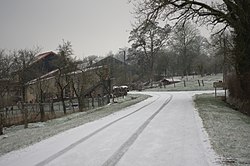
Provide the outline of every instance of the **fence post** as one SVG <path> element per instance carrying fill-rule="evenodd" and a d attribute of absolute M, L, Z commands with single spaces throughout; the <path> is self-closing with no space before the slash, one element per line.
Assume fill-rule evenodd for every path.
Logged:
<path fill-rule="evenodd" d="M 198 84 L 200 88 L 200 81 L 198 79 Z"/>
<path fill-rule="evenodd" d="M 217 97 L 217 93 L 216 88 L 215 86 L 215 97 Z"/>

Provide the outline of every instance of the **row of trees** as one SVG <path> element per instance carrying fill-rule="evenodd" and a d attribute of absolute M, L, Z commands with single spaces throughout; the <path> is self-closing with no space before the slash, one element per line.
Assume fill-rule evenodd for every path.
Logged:
<path fill-rule="evenodd" d="M 170 77 L 175 75 L 179 75 L 183 76 L 193 74 L 199 74 L 202 76 L 205 74 L 216 74 L 225 71 L 231 70 L 231 66 L 229 64 L 230 60 L 229 58 L 225 59 L 224 57 L 231 54 L 233 45 L 230 41 L 231 36 L 230 33 L 222 35 L 213 35 L 210 39 L 207 39 L 201 35 L 199 31 L 195 26 L 195 25 L 188 21 L 183 21 L 174 26 L 153 20 L 149 22 L 143 22 L 135 26 L 133 30 L 130 32 L 129 41 L 131 44 L 131 48 L 123 48 L 126 52 L 125 63 L 129 65 L 126 70 L 126 71 L 129 76 L 126 83 L 130 82 L 144 81 L 142 82 L 149 81 L 158 80 L 163 76 Z M 91 65 L 102 58 L 98 56 L 93 55 L 83 58 L 83 66 Z M 120 51 L 114 55 L 111 51 L 107 56 L 112 56 L 123 62 L 124 60 L 124 51 Z"/>
<path fill-rule="evenodd" d="M 138 78 L 146 80 L 152 80 L 158 76 L 158 80 L 163 75 L 168 77 L 176 75 L 181 75 L 183 76 L 193 74 L 199 74 L 202 76 L 205 74 L 215 74 L 223 71 L 224 67 L 224 59 L 222 55 L 229 54 L 231 46 L 228 37 L 222 38 L 218 35 L 215 35 L 209 40 L 202 36 L 201 37 L 199 30 L 189 21 L 181 22 L 173 27 L 171 27 L 167 24 L 161 28 L 156 21 L 152 22 L 139 24 L 130 34 L 129 40 L 132 44 L 132 47 L 128 51 L 127 55 L 128 57 L 127 62 L 137 66 Z"/>
<path fill-rule="evenodd" d="M 192 20 L 198 24 L 205 24 L 214 27 L 219 27 L 219 29 L 216 33 L 220 37 L 215 37 L 212 43 L 214 44 L 218 43 L 215 54 L 220 54 L 221 50 L 223 55 L 222 59 L 224 62 L 223 68 L 224 72 L 228 68 L 228 64 L 233 66 L 235 73 L 234 78 L 229 81 L 229 89 L 231 97 L 241 101 L 241 104 L 248 106 L 244 108 L 246 113 L 249 113 L 250 103 L 250 34 L 249 36 L 250 28 L 250 1 L 244 0 L 232 0 L 210 1 L 186 0 L 143 0 L 137 1 L 129 0 L 136 5 L 136 10 L 135 12 L 140 26 L 146 27 L 150 27 L 152 22 L 163 20 L 164 23 L 167 20 L 176 21 L 178 25 L 184 27 L 187 21 Z M 182 47 L 177 50 L 184 56 L 181 61 L 183 61 L 182 74 L 190 71 L 190 62 L 187 58 L 194 55 L 188 52 L 189 42 L 184 37 L 181 44 Z M 194 31 L 182 31 L 182 37 L 187 32 L 192 36 Z M 205 47 L 201 45 L 196 47 L 198 48 Z M 200 64 L 198 68 L 202 69 L 203 68 Z M 178 27 L 173 30 L 179 29 Z M 174 37 L 180 37 L 178 35 Z M 232 83 L 233 80 L 236 83 Z M 200 39 L 201 42 L 203 39 Z M 194 37 L 191 41 L 193 41 Z"/>

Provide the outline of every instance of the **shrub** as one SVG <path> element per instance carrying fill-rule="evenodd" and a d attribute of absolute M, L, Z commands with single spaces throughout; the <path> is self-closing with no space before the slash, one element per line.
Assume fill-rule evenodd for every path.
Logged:
<path fill-rule="evenodd" d="M 228 102 L 235 107 L 240 111 L 250 116 L 250 73 L 246 74 L 243 78 L 243 76 L 238 76 L 237 78 L 237 75 L 231 73 L 227 78 L 227 85 L 229 92 L 229 97 Z"/>

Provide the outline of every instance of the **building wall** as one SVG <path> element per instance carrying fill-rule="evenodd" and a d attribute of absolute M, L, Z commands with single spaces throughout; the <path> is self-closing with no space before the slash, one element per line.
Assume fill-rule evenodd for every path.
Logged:
<path fill-rule="evenodd" d="M 90 69 L 86 71 L 78 71 L 70 73 L 67 74 L 61 77 L 61 83 L 63 86 L 67 85 L 64 92 L 64 96 L 65 98 L 76 97 L 76 95 L 74 91 L 74 87 L 78 93 L 86 93 L 86 97 L 87 96 L 91 97 L 91 95 L 95 95 L 93 97 L 100 95 L 102 96 L 105 95 L 105 91 L 103 86 L 99 85 L 100 84 L 102 80 L 100 78 L 99 74 L 99 70 L 103 70 L 101 72 L 108 72 L 107 68 L 97 68 L 93 69 Z M 41 89 L 43 90 L 45 98 L 44 100 L 46 101 L 50 101 L 52 99 L 56 99 L 59 95 L 60 92 L 57 84 L 58 76 L 53 76 L 53 77 L 42 79 L 38 79 L 29 84 L 27 84 L 26 93 L 26 102 L 38 102 L 40 99 Z"/>

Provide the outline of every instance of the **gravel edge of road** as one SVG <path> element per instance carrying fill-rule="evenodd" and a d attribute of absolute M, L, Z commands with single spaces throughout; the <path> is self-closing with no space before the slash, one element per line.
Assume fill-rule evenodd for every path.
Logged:
<path fill-rule="evenodd" d="M 5 135 L 0 136 L 0 156 L 16 150 L 21 149 L 38 142 L 70 129 L 99 119 L 114 113 L 122 109 L 130 106 L 140 102 L 150 97 L 151 96 L 139 94 L 130 94 L 124 99 L 120 99 L 115 103 L 98 108 L 90 110 L 86 112 L 80 112 L 68 115 L 64 117 L 56 119 L 51 120 L 46 122 L 42 122 L 30 124 L 28 129 L 23 129 L 23 126 L 17 126 L 10 128 L 6 129 Z"/>

